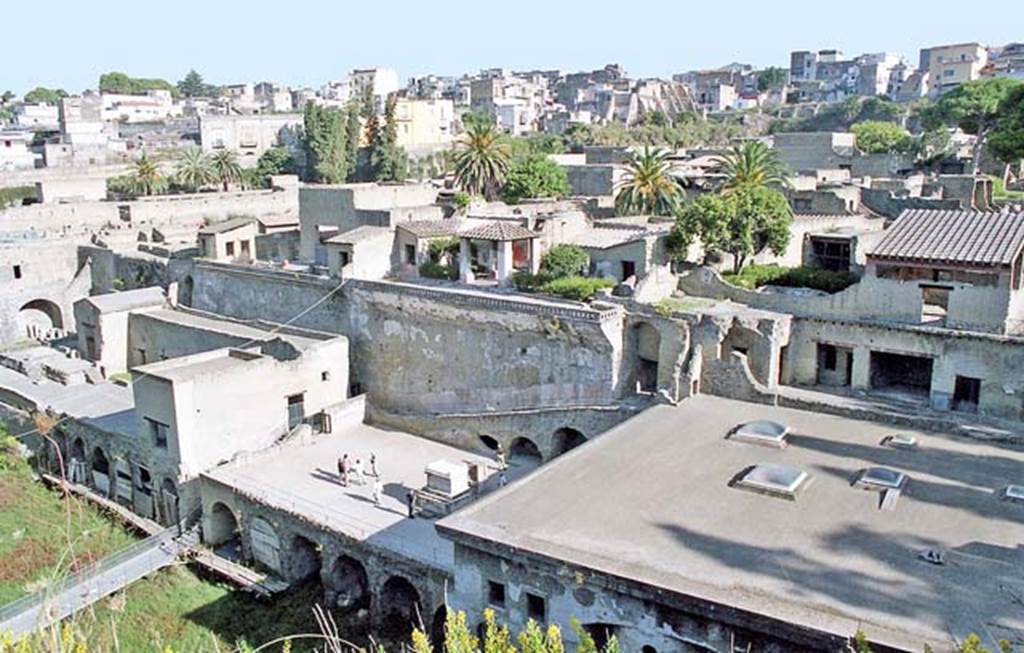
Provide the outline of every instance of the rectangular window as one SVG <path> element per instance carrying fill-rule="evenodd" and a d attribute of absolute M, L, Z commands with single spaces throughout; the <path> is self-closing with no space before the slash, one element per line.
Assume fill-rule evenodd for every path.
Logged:
<path fill-rule="evenodd" d="M 13 270 L 14 278 L 17 279 L 21 279 L 22 277 L 22 270 L 20 265 L 15 265 L 13 266 Z"/>
<path fill-rule="evenodd" d="M 541 624 L 546 623 L 546 598 L 529 592 L 527 594 L 527 617 Z"/>
<path fill-rule="evenodd" d="M 230 257 L 230 256 L 234 256 L 235 251 L 234 242 L 230 242 L 226 243 L 226 255 Z"/>
<path fill-rule="evenodd" d="M 304 395 L 301 393 L 293 395 L 287 397 L 288 428 L 290 429 L 302 423 L 304 416 Z"/>
<path fill-rule="evenodd" d="M 145 419 L 148 425 L 151 439 L 156 447 L 167 449 L 167 433 L 168 425 L 162 423 L 147 417 Z"/>
<path fill-rule="evenodd" d="M 416 248 L 414 244 L 406 244 L 404 249 L 405 257 L 405 263 L 411 265 L 415 265 L 416 261 Z"/>
<path fill-rule="evenodd" d="M 489 605 L 499 608 L 504 608 L 506 604 L 506 589 L 504 584 L 494 581 L 488 581 L 488 601 Z"/>
<path fill-rule="evenodd" d="M 329 371 L 323 371 L 321 374 L 321 380 L 325 382 L 330 380 L 331 376 Z"/>

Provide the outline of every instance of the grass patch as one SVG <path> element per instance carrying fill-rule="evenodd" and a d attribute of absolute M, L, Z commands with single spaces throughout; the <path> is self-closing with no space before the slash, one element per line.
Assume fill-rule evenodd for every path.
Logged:
<path fill-rule="evenodd" d="M 76 497 L 64 498 L 35 479 L 28 464 L 11 454 L 0 453 L 3 459 L 0 469 L 0 606 L 43 587 L 47 583 L 86 566 L 94 560 L 131 545 L 137 539 L 91 505 Z"/>
<path fill-rule="evenodd" d="M 1017 201 L 1024 201 L 1024 191 L 1012 191 L 1006 189 L 1004 181 L 1001 177 L 993 176 L 989 176 L 993 186 L 993 190 L 992 194 L 994 199 Z"/>
<path fill-rule="evenodd" d="M 670 315 L 674 312 L 682 312 L 697 311 L 710 308 L 719 303 L 718 300 L 707 298 L 686 296 L 688 297 L 669 297 L 661 300 L 655 304 L 655 310 L 661 315 L 666 317 Z"/>
<path fill-rule="evenodd" d="M 826 270 L 817 268 L 803 267 L 786 268 L 775 265 L 751 265 L 744 268 L 739 274 L 728 273 L 721 275 L 726 282 L 742 288 L 753 289 L 768 285 L 809 288 L 834 294 L 858 282 L 858 277 L 852 273 Z"/>
<path fill-rule="evenodd" d="M 516 272 L 512 278 L 513 283 L 518 290 L 531 293 L 537 292 L 575 301 L 586 301 L 590 299 L 601 289 L 615 287 L 615 282 L 610 279 L 595 277 L 572 276 L 554 277 L 544 272 L 534 275 L 527 272 Z"/>

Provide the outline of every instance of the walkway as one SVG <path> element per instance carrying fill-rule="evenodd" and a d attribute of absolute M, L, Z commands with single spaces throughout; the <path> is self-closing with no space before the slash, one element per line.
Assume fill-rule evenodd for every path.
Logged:
<path fill-rule="evenodd" d="M 194 543 L 195 532 L 187 532 L 180 540 L 176 537 L 177 527 L 160 532 L 100 561 L 96 566 L 68 576 L 53 586 L 0 608 L 0 633 L 11 633 L 15 639 L 68 617 L 124 587 L 172 563 Z"/>

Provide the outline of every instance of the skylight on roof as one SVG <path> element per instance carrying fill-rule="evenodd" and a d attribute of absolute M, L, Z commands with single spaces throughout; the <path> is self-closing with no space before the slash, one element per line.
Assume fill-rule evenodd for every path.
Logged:
<path fill-rule="evenodd" d="M 754 466 L 741 475 L 734 483 L 738 486 L 755 491 L 794 500 L 798 491 L 805 485 L 810 476 L 805 472 L 791 466 L 770 463 L 763 463 Z"/>
<path fill-rule="evenodd" d="M 918 445 L 916 437 L 904 434 L 885 435 L 880 444 L 889 448 L 911 450 L 916 449 Z"/>
<path fill-rule="evenodd" d="M 1006 500 L 1012 501 L 1020 503 L 1024 503 L 1024 486 L 1011 484 L 1006 487 L 1003 492 L 1003 498 Z"/>
<path fill-rule="evenodd" d="M 738 426 L 730 435 L 730 439 L 734 439 L 739 441 L 778 448 L 782 448 L 787 445 L 786 438 L 789 432 L 789 427 L 777 422 L 766 420 L 755 420 Z"/>
<path fill-rule="evenodd" d="M 872 467 L 864 470 L 858 479 L 857 484 L 868 489 L 878 489 L 882 490 L 899 489 L 903 486 L 906 481 L 906 475 L 900 471 L 885 467 Z"/>

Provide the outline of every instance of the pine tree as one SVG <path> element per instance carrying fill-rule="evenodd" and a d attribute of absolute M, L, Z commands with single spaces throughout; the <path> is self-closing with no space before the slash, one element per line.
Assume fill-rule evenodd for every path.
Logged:
<path fill-rule="evenodd" d="M 323 183 L 342 183 L 346 181 L 348 170 L 346 152 L 347 145 L 345 116 L 340 110 L 322 107 L 312 102 L 306 105 L 304 112 L 304 132 L 303 139 L 307 157 L 306 174 L 307 180 Z"/>
<path fill-rule="evenodd" d="M 360 107 L 359 103 L 353 100 L 346 106 L 346 144 L 345 153 L 346 155 L 347 181 L 356 181 L 358 177 L 359 151 L 360 139 L 362 127 L 360 120 Z"/>

